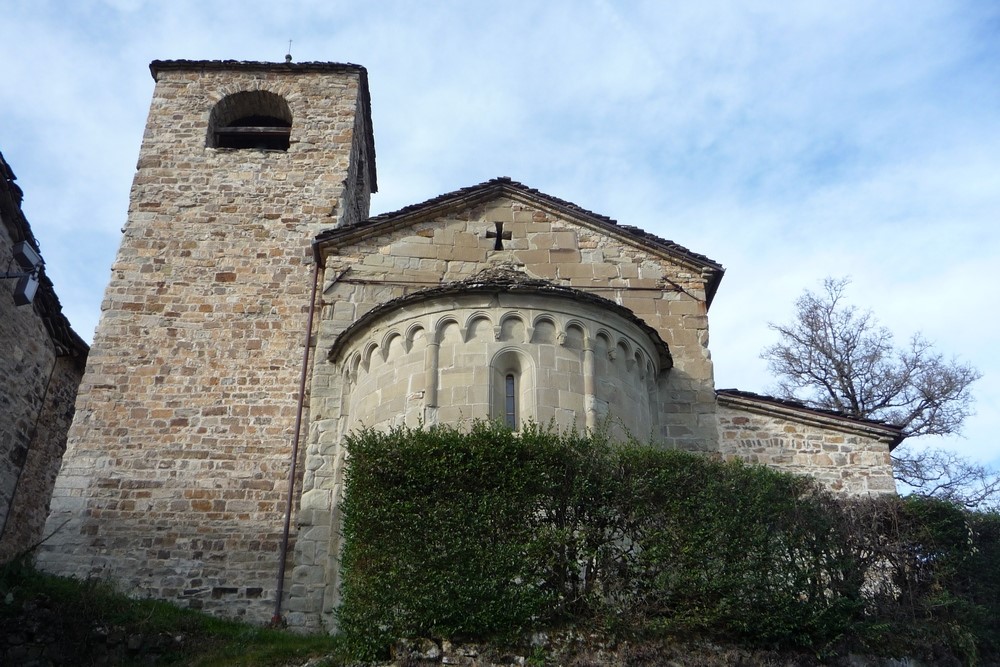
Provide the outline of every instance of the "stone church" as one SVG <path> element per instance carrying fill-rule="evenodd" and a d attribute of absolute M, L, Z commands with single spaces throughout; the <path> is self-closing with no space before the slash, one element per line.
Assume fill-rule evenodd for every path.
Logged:
<path fill-rule="evenodd" d="M 110 577 L 130 591 L 261 623 L 278 615 L 295 628 L 330 628 L 338 600 L 339 506 L 345 459 L 342 439 L 352 429 L 496 419 L 516 428 L 528 419 L 566 429 L 603 427 L 666 447 L 714 453 L 812 475 L 833 491 L 854 495 L 894 493 L 888 452 L 901 440 L 899 429 L 753 394 L 714 388 L 707 315 L 724 273 L 721 264 L 684 247 L 503 177 L 477 184 L 384 215 L 369 216 L 370 195 L 378 189 L 367 70 L 351 64 L 155 60 L 151 65 L 155 86 L 122 238 L 83 379 L 46 530 L 53 534 L 36 555 L 41 567 L 60 574 Z"/>

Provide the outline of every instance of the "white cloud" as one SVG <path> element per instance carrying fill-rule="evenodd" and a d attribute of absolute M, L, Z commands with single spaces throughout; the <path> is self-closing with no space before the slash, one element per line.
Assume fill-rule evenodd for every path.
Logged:
<path fill-rule="evenodd" d="M 762 390 L 770 383 L 756 353 L 773 338 L 765 323 L 788 318 L 794 297 L 826 275 L 853 275 L 856 302 L 869 306 L 902 336 L 918 330 L 982 368 L 979 409 L 960 448 L 983 458 L 995 457 L 991 433 L 1000 429 L 997 292 L 989 273 L 999 250 L 1000 101 L 1000 10 L 993 2 L 971 1 L 808 2 L 615 3 L 608 0 L 503 3 L 378 1 L 365 3 L 177 0 L 170 3 L 112 0 L 66 3 L 13 0 L 0 27 L 0 147 L 20 178 L 29 216 L 68 314 L 84 337 L 92 332 L 119 234 L 152 85 L 146 65 L 154 58 L 281 60 L 291 39 L 294 59 L 358 62 L 369 67 L 381 191 L 373 205 L 387 211 L 501 174 L 673 240 L 723 263 L 729 269 L 712 311 L 712 347 L 720 385 Z"/>

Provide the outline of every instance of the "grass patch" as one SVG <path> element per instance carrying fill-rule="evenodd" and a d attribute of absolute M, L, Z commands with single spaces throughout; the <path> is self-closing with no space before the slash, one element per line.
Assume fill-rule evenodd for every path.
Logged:
<path fill-rule="evenodd" d="M 329 656 L 328 665 L 342 664 L 339 638 L 323 635 L 303 635 L 221 619 L 156 600 L 131 598 L 122 594 L 106 581 L 95 579 L 82 580 L 59 577 L 40 572 L 22 559 L 0 566 L 0 664 L 12 664 L 42 657 L 56 664 L 189 665 L 202 667 L 243 666 L 269 667 L 303 663 L 313 658 Z"/>

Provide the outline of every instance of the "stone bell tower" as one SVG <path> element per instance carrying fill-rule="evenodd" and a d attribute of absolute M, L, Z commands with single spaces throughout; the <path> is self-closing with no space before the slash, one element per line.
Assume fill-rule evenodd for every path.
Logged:
<path fill-rule="evenodd" d="M 314 277 L 311 241 L 321 231 L 366 219 L 376 181 L 367 74 L 361 66 L 329 63 L 265 63 L 222 61 L 154 61 L 150 68 L 156 83 L 132 189 L 128 217 L 83 381 L 46 532 L 54 534 L 38 551 L 40 566 L 59 574 L 111 576 L 128 590 L 259 621 L 270 619 L 277 588 L 279 555 L 284 545 L 282 539 L 291 452 L 300 405 L 299 386 Z"/>

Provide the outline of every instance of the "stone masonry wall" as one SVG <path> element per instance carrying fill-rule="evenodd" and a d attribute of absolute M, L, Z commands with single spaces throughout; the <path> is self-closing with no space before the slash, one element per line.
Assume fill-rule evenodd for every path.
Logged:
<path fill-rule="evenodd" d="M 813 477 L 829 490 L 853 496 L 891 494 L 896 492 L 889 453 L 892 434 L 876 427 L 868 428 L 836 418 L 825 419 L 804 412 L 800 414 L 763 405 L 753 406 L 733 402 L 721 395 L 718 413 L 721 452 L 724 456 L 773 467 L 786 471 Z"/>
<path fill-rule="evenodd" d="M 715 403 L 712 366 L 708 350 L 708 327 L 704 277 L 689 268 L 605 233 L 562 218 L 529 201 L 505 198 L 370 239 L 363 239 L 328 256 L 319 350 L 329 346 L 339 333 L 375 305 L 420 288 L 465 279 L 490 265 L 514 264 L 528 275 L 597 294 L 623 305 L 655 329 L 667 344 L 674 359 L 674 368 L 666 375 L 661 407 L 664 418 L 655 438 L 673 446 L 702 450 L 716 438 Z M 513 237 L 504 243 L 504 250 L 493 251 L 493 241 L 484 237 L 496 220 L 504 220 Z M 333 279 L 348 270 L 335 284 Z"/>
<path fill-rule="evenodd" d="M 50 283 L 44 274 L 33 304 L 16 306 L 13 296 L 17 280 L 0 280 L 0 443 L 0 564 L 27 550 L 41 538 L 53 481 L 61 460 L 87 348 L 68 328 Z M 12 261 L 14 243 L 25 240 L 34 243 L 29 227 L 20 209 L 21 194 L 15 183 L 13 174 L 0 155 L 0 272 L 17 271 L 19 266 Z M 49 327 L 55 325 L 64 328 L 71 341 L 55 340 Z"/>
<path fill-rule="evenodd" d="M 562 429 L 596 427 L 607 416 L 612 437 L 624 438 L 631 432 L 645 439 L 651 431 L 651 401 L 655 400 L 656 353 L 653 342 L 637 326 L 603 307 L 574 298 L 535 294 L 504 294 L 502 290 L 431 297 L 402 306 L 356 332 L 343 356 L 345 402 L 342 434 L 356 428 L 453 424 L 504 418 L 505 376 L 516 373 L 517 422 L 532 421 Z M 584 376 L 592 376 L 596 405 L 587 405 Z"/>
<path fill-rule="evenodd" d="M 0 529 L 5 528 L 18 483 L 34 438 L 35 428 L 41 415 L 51 373 L 56 357 L 55 350 L 42 321 L 31 305 L 15 306 L 13 297 L 16 280 L 2 280 L 0 284 L 0 378 L 4 378 L 0 385 Z M 5 224 L 0 224 L 0 268 L 11 266 L 13 242 Z"/>
<path fill-rule="evenodd" d="M 48 389 L 43 398 L 35 407 L 39 411 L 36 423 L 32 425 L 33 438 L 28 446 L 17 483 L 16 491 L 8 511 L 0 544 L 0 564 L 38 544 L 45 536 L 43 530 L 50 507 L 49 503 L 65 449 L 67 433 L 73 417 L 75 400 L 83 369 L 78 360 L 63 355 L 51 360 L 51 376 L 47 378 Z"/>
<path fill-rule="evenodd" d="M 423 288 L 466 279 L 488 267 L 512 265 L 529 276 L 600 295 L 627 308 L 659 333 L 673 356 L 674 366 L 658 379 L 657 429 L 652 438 L 667 445 L 702 451 L 716 448 L 717 430 L 712 365 L 707 348 L 708 332 L 705 279 L 697 270 L 638 246 L 635 242 L 567 218 L 527 195 L 512 193 L 489 202 L 462 208 L 397 229 L 359 235 L 327 252 L 322 311 L 313 379 L 309 439 L 293 576 L 290 594 L 303 609 L 321 609 L 323 626 L 334 626 L 332 612 L 338 602 L 339 500 L 342 491 L 344 450 L 339 446 L 346 408 L 343 367 L 323 358 L 344 329 L 379 304 Z M 494 222 L 502 220 L 512 236 L 499 251 L 485 233 L 495 229 Z M 306 613 L 295 620 L 317 628 L 318 616 Z"/>
<path fill-rule="evenodd" d="M 325 64 L 282 65 L 179 62 L 153 64 L 156 84 L 131 195 L 128 220 L 105 298 L 64 461 L 56 486 L 48 528 L 57 531 L 38 554 L 39 566 L 59 574 L 111 576 L 130 591 L 253 621 L 268 621 L 272 614 L 311 283 L 311 241 L 318 232 L 349 218 L 347 200 L 366 217 L 368 194 L 344 191 L 352 161 L 369 152 L 370 142 L 357 135 L 361 127 L 370 135 L 365 72 L 360 67 Z M 227 95 L 246 91 L 266 91 L 285 99 L 293 117 L 288 151 L 206 147 L 211 109 Z"/>

